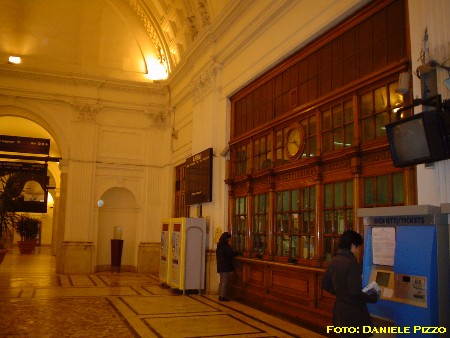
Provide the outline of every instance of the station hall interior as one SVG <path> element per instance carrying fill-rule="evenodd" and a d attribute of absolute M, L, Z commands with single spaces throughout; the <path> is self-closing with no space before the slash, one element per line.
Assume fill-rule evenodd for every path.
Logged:
<path fill-rule="evenodd" d="M 124 336 L 174 337 L 209 336 L 276 337 L 321 337 L 332 320 L 334 297 L 321 289 L 321 279 L 336 250 L 340 235 L 349 228 L 361 233 L 367 241 L 357 256 L 363 272 L 363 282 L 385 277 L 385 288 L 395 293 L 370 310 L 381 326 L 448 325 L 449 308 L 437 299 L 449 297 L 450 123 L 450 0 L 342 0 L 338 1 L 286 0 L 0 0 L 0 166 L 3 176 L 13 164 L 28 169 L 44 168 L 44 182 L 26 186 L 28 199 L 44 201 L 45 211 L 26 211 L 21 214 L 40 220 L 38 246 L 32 255 L 19 255 L 17 246 L 20 236 L 12 231 L 7 239 L 9 251 L 0 266 L 0 303 L 12 308 L 8 320 L 13 326 L 0 328 L 0 336 L 31 336 L 27 328 L 38 329 L 38 336 L 62 335 L 59 327 L 37 327 L 36 321 L 68 310 L 76 318 L 86 306 L 102 314 L 97 327 L 85 326 L 100 336 L 118 336 L 107 328 L 109 319 Z M 200 294 L 178 294 L 163 277 L 165 253 L 175 252 L 174 229 L 184 229 L 185 219 L 204 219 Z M 218 239 L 224 231 L 230 231 L 232 247 L 238 251 L 229 304 L 219 303 L 215 251 Z M 8 147 L 9 136 L 17 141 L 45 139 L 49 147 L 42 153 Z M 123 240 L 120 272 L 112 272 L 111 239 Z M 405 241 L 416 243 L 424 254 L 419 257 L 420 268 L 409 267 L 403 258 L 412 249 Z M 410 290 L 424 281 L 426 294 Z M 379 239 L 387 234 L 395 236 L 387 240 L 396 252 Z M 205 333 L 200 328 L 206 317 L 211 326 Z M 424 322 L 402 319 L 423 314 Z M 177 323 L 178 332 L 165 331 L 170 323 Z M 190 280 L 181 276 L 175 290 Z M 57 325 L 75 327 L 79 324 L 62 321 Z M 398 131 L 407 131 L 403 139 L 394 139 Z M 22 313 L 29 324 L 16 323 Z M 86 336 L 82 326 L 73 335 Z M 170 230 L 165 240 L 164 225 Z M 153 309 L 166 307 L 167 313 Z"/>

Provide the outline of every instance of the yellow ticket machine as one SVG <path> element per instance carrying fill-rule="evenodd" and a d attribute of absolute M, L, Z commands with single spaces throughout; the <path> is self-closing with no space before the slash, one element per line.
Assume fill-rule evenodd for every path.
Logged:
<path fill-rule="evenodd" d="M 170 263 L 172 255 L 172 249 L 171 236 L 173 226 L 170 218 L 162 222 L 161 241 L 160 259 L 159 270 L 159 278 L 160 282 L 164 284 L 169 285 L 170 275 Z"/>
<path fill-rule="evenodd" d="M 176 219 L 172 219 L 172 226 L 171 245 L 172 247 L 170 269 L 170 278 L 169 287 L 181 290 L 184 292 L 187 290 L 199 290 L 199 294 L 203 288 L 204 290 L 205 276 L 206 226 L 206 219 L 202 218 L 180 218 Z"/>

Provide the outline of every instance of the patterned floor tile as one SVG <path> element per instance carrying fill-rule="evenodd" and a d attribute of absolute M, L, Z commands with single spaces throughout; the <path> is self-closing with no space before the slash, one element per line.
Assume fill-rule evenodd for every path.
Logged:
<path fill-rule="evenodd" d="M 102 280 L 106 285 L 112 286 L 117 285 L 137 285 L 141 286 L 152 285 L 158 285 L 159 283 L 155 277 L 151 275 L 144 274 L 128 273 L 100 273 L 95 275 Z"/>
<path fill-rule="evenodd" d="M 124 296 L 137 295 L 136 291 L 129 287 L 73 287 L 71 288 L 44 288 L 36 289 L 35 293 L 35 297 L 38 298 L 63 297 L 95 297 L 118 296 Z"/>
<path fill-rule="evenodd" d="M 123 297 L 122 299 L 137 315 L 148 315 L 187 314 L 198 313 L 217 312 L 217 308 L 202 303 L 189 296 L 152 296 L 150 297 Z"/>
<path fill-rule="evenodd" d="M 55 275 L 55 258 L 51 256 L 49 248 L 39 248 L 35 254 L 24 257 L 15 252 L 9 253 L 0 267 L 0 338 L 28 338 L 93 337 L 97 338 L 110 337 L 126 338 L 130 337 L 159 338 L 194 337 L 246 338 L 291 337 L 322 338 L 322 336 L 295 325 L 236 302 L 219 303 L 216 295 L 202 295 L 191 293 L 184 294 L 161 284 L 157 275 L 148 274 L 103 272 L 92 275 Z"/>
<path fill-rule="evenodd" d="M 249 325 L 237 319 L 230 315 L 224 314 L 215 314 L 213 315 L 191 316 L 156 317 L 145 320 L 152 329 L 157 332 L 162 337 L 172 338 L 183 337 L 208 337 L 221 336 L 225 332 L 236 337 L 240 337 L 245 334 L 259 334 L 259 338 L 264 332 L 257 328 Z"/>
<path fill-rule="evenodd" d="M 125 337 L 137 337 L 134 331 L 115 310 L 107 299 L 97 297 L 95 298 L 64 298 L 21 300 L 16 299 L 5 301 L 0 299 L 0 307 L 9 311 L 2 310 L 0 330 L 0 337 Z"/>

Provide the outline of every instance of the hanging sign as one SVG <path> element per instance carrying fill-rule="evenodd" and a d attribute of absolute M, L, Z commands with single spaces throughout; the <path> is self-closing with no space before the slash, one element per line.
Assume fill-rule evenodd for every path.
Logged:
<path fill-rule="evenodd" d="M 48 155 L 50 147 L 50 139 L 23 137 L 4 135 L 0 135 L 0 151 L 7 152 L 25 153 L 38 154 L 43 154 Z"/>
<path fill-rule="evenodd" d="M 38 163 L 20 162 L 6 161 L 0 161 L 0 173 L 7 172 L 14 172 L 16 171 L 34 173 L 40 175 L 46 175 L 47 171 L 47 166 L 46 164 Z"/>

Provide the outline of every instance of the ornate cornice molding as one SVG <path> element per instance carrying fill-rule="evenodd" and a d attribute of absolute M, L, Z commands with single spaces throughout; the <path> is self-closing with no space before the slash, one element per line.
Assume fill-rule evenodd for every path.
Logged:
<path fill-rule="evenodd" d="M 157 52 L 161 62 L 167 65 L 167 60 L 168 62 L 170 56 L 166 54 L 163 48 L 164 44 L 157 32 L 157 30 L 149 18 L 149 16 L 144 8 L 141 4 L 139 0 L 128 0 L 128 2 L 133 11 L 135 12 L 143 24 L 148 35 L 153 45 Z"/>
<path fill-rule="evenodd" d="M 40 82 L 55 83 L 70 86 L 92 87 L 100 89 L 106 89 L 130 93 L 164 95 L 166 92 L 165 85 L 161 84 L 153 84 L 104 78 L 100 78 L 76 76 L 72 74 L 60 74 L 42 73 L 31 70 L 27 71 L 26 69 L 21 71 L 2 68 L 0 66 L 0 77 L 14 78 L 24 80 L 36 81 Z"/>
<path fill-rule="evenodd" d="M 160 29 L 160 24 L 154 16 L 151 9 L 145 1 L 141 0 L 126 0 L 130 7 L 136 14 L 143 26 L 157 53 L 160 60 L 166 67 L 168 71 L 174 69 L 177 62 L 176 57 L 172 55 L 170 50 L 174 48 L 171 44 L 171 39 L 165 36 Z M 183 21 L 180 25 L 185 33 L 186 43 L 187 48 L 202 35 L 202 30 L 211 25 L 210 10 L 208 4 L 208 0 L 199 0 L 195 1 L 184 1 L 180 2 L 184 16 L 179 20 Z"/>
<path fill-rule="evenodd" d="M 206 0 L 198 0 L 198 7 L 199 11 L 202 21 L 202 23 L 204 27 L 208 25 L 210 25 L 210 18 L 208 9 L 207 4 L 208 6 L 208 1 Z"/>
<path fill-rule="evenodd" d="M 17 102 L 17 95 L 8 95 L 0 94 L 0 104 L 5 105 L 15 105 Z"/>

